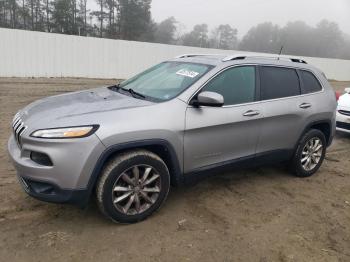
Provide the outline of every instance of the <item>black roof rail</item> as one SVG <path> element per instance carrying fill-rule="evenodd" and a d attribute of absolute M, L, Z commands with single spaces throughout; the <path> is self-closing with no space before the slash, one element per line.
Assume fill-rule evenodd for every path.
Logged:
<path fill-rule="evenodd" d="M 220 54 L 184 54 L 174 57 L 177 58 L 185 58 L 189 57 L 204 56 L 217 56 Z"/>
<path fill-rule="evenodd" d="M 273 59 L 276 60 L 291 61 L 291 62 L 307 64 L 307 62 L 306 61 L 299 58 L 292 58 L 276 56 L 267 56 L 251 55 L 239 54 L 235 54 L 237 55 L 232 55 L 228 56 L 221 60 L 224 62 L 235 60 L 243 60 L 249 58 Z"/>
<path fill-rule="evenodd" d="M 307 64 L 308 63 L 304 60 L 297 58 L 290 58 L 290 59 L 292 62 L 301 63 Z"/>

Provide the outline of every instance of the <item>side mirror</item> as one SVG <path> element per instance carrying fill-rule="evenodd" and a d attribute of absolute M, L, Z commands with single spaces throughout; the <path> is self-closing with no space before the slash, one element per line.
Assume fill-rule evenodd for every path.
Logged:
<path fill-rule="evenodd" d="M 350 87 L 346 88 L 345 87 L 345 92 L 349 94 L 350 94 Z"/>
<path fill-rule="evenodd" d="M 220 107 L 224 105 L 224 99 L 222 95 L 215 92 L 205 91 L 198 94 L 197 99 L 192 100 L 190 104 L 196 107 L 203 106 Z"/>

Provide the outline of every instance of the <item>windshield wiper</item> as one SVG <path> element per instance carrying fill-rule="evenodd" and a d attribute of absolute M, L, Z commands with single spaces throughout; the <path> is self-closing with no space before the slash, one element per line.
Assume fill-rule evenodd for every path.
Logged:
<path fill-rule="evenodd" d="M 124 90 L 122 91 L 130 93 L 133 97 L 138 98 L 145 99 L 146 97 L 146 96 L 133 90 L 132 88 L 127 89 L 120 86 L 120 84 L 115 84 L 117 85 L 114 85 L 108 88 L 114 91 L 116 91 L 120 92 L 120 90 Z"/>
<path fill-rule="evenodd" d="M 108 87 L 110 90 L 117 91 L 120 89 L 120 84 L 118 84 Z"/>
<path fill-rule="evenodd" d="M 123 88 L 120 88 L 123 90 L 129 92 L 132 96 L 136 98 L 140 98 L 145 99 L 146 97 L 142 94 L 135 91 L 131 88 L 127 89 Z"/>

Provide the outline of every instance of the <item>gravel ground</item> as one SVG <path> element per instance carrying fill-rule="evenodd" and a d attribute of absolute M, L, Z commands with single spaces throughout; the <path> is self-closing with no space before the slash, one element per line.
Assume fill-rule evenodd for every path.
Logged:
<path fill-rule="evenodd" d="M 85 211 L 72 206 L 44 203 L 31 198 L 24 193 L 16 179 L 14 167 L 10 164 L 6 149 L 6 143 L 11 131 L 9 127 L 11 119 L 17 110 L 38 98 L 115 82 L 114 80 L 62 79 L 29 79 L 1 78 L 0 83 L 0 104 L 1 108 L 0 127 L 0 261 L 184 261 L 350 261 L 350 135 L 337 134 L 320 171 L 312 177 L 302 179 L 291 176 L 280 166 L 238 171 L 219 175 L 202 181 L 194 186 L 172 189 L 169 198 L 161 210 L 144 222 L 132 225 L 123 225 L 113 224 L 99 213 L 93 200 Z M 341 90 L 346 86 L 350 86 L 349 82 L 331 82 L 335 89 Z"/>

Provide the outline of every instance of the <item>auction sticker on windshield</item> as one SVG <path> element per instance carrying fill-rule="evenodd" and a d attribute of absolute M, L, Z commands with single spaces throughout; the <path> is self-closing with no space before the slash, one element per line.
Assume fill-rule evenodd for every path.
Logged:
<path fill-rule="evenodd" d="M 194 71 L 190 71 L 185 69 L 181 69 L 175 73 L 178 75 L 184 76 L 192 78 L 196 77 L 199 73 Z"/>

